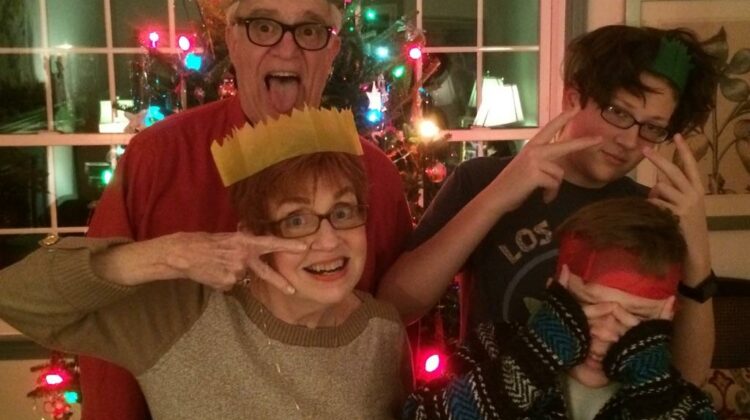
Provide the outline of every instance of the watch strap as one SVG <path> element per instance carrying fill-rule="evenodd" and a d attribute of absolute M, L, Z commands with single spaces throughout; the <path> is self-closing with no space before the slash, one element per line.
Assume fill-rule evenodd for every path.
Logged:
<path fill-rule="evenodd" d="M 716 293 L 718 288 L 717 277 L 712 269 L 707 278 L 694 287 L 688 286 L 681 282 L 678 285 L 678 293 L 682 296 L 700 303 L 703 303 L 712 298 Z"/>

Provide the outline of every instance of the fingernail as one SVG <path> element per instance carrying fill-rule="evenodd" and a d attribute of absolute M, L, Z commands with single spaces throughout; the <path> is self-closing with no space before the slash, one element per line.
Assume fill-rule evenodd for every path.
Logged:
<path fill-rule="evenodd" d="M 286 289 L 287 294 L 291 295 L 295 293 L 297 291 L 291 286 L 287 286 Z"/>

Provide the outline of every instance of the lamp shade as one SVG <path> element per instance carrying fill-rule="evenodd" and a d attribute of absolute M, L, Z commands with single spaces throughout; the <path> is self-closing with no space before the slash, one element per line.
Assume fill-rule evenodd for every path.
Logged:
<path fill-rule="evenodd" d="M 504 84 L 502 79 L 491 77 L 484 77 L 482 87 L 482 100 L 473 123 L 474 126 L 491 127 L 495 127 L 523 120 L 523 115 L 518 88 L 516 84 Z M 469 107 L 477 107 L 476 83 L 469 101 Z"/>

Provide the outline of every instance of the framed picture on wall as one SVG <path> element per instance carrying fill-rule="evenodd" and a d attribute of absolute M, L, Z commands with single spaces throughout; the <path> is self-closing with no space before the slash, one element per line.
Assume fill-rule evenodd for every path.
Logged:
<path fill-rule="evenodd" d="M 707 194 L 706 205 L 709 218 L 709 227 L 713 230 L 750 230 L 750 0 L 626 0 L 626 17 L 628 25 L 667 28 L 685 27 L 693 31 L 717 57 L 722 78 L 717 87 L 717 107 L 701 131 L 692 133 L 686 138 L 699 164 Z M 637 170 L 638 181 L 651 186 L 656 180 L 656 171 L 653 165 L 645 160 Z M 676 151 L 672 144 L 660 147 L 660 152 L 669 159 L 674 159 Z"/>

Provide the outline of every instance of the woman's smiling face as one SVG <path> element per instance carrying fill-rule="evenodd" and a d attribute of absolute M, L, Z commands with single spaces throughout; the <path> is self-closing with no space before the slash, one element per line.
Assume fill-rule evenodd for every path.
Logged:
<path fill-rule="evenodd" d="M 353 214 L 358 211 L 359 202 L 352 186 L 346 180 L 336 183 L 321 178 L 309 182 L 309 188 L 302 190 L 307 192 L 270 203 L 270 218 L 274 221 L 286 220 L 285 224 L 293 226 L 301 223 L 302 218 L 295 216 L 308 215 L 328 216 L 328 220 L 321 218 L 318 230 L 298 239 L 308 244 L 308 251 L 301 253 L 277 252 L 270 255 L 270 264 L 297 289 L 292 298 L 327 305 L 339 303 L 354 289 L 364 270 L 367 243 L 363 215 Z M 350 223 L 361 221 L 361 225 L 351 228 L 334 228 L 329 219 L 338 219 L 342 225 L 359 223 Z"/>

